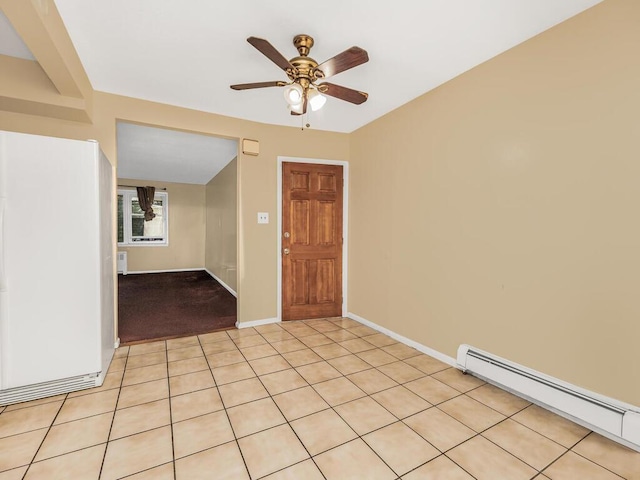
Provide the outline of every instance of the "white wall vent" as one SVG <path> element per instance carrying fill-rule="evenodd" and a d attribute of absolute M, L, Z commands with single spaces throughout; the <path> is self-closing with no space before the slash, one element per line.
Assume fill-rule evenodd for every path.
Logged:
<path fill-rule="evenodd" d="M 457 366 L 462 370 L 516 394 L 614 440 L 640 451 L 640 408 L 595 393 L 568 383 L 467 345 L 459 346 L 457 357 Z"/>
<path fill-rule="evenodd" d="M 121 251 L 117 252 L 117 273 L 122 273 L 123 275 L 127 275 L 127 252 L 125 251 Z"/>

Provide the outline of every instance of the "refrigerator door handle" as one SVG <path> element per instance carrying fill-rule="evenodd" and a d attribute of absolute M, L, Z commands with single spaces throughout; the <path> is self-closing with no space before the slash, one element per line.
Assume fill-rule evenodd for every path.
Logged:
<path fill-rule="evenodd" d="M 6 291 L 7 289 L 6 269 L 5 262 L 5 246 L 4 223 L 5 214 L 6 202 L 5 198 L 0 197 L 0 292 Z"/>

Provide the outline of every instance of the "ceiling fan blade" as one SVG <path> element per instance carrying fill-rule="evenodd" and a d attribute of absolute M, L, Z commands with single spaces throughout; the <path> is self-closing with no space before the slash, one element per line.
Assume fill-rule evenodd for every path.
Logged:
<path fill-rule="evenodd" d="M 236 90 L 242 90 L 259 88 L 272 87 L 281 87 L 286 85 L 286 82 L 280 81 L 272 81 L 268 82 L 261 82 L 253 83 L 239 84 L 231 85 L 230 88 Z"/>
<path fill-rule="evenodd" d="M 277 65 L 283 70 L 286 71 L 289 69 L 294 70 L 294 68 L 287 59 L 270 44 L 267 40 L 255 37 L 250 37 L 246 40 L 264 55 Z"/>
<path fill-rule="evenodd" d="M 318 85 L 320 92 L 327 95 L 358 105 L 364 103 L 368 97 L 367 93 L 354 90 L 346 87 L 325 82 Z"/>
<path fill-rule="evenodd" d="M 320 70 L 324 73 L 324 78 L 327 78 L 352 68 L 367 62 L 369 60 L 367 52 L 360 47 L 354 46 L 343 52 L 324 62 L 316 68 Z"/>

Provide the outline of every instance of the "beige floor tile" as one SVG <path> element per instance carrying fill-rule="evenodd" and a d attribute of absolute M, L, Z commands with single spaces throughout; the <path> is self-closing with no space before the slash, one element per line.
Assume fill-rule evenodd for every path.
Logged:
<path fill-rule="evenodd" d="M 111 389 L 120 388 L 122 383 L 123 377 L 126 371 L 122 370 L 123 371 L 115 371 L 107 374 L 101 386 L 77 391 L 71 392 L 67 395 L 67 398 L 72 398 L 89 394 L 100 392 Z"/>
<path fill-rule="evenodd" d="M 640 453 L 632 450 L 624 446 L 595 433 L 591 433 L 574 448 L 573 451 L 629 480 L 640 480 Z"/>
<path fill-rule="evenodd" d="M 329 338 L 336 342 L 342 342 L 359 338 L 358 336 L 354 334 L 343 329 L 327 332 L 324 334 Z"/>
<path fill-rule="evenodd" d="M 238 363 L 221 367 L 213 368 L 212 371 L 215 381 L 217 385 L 222 385 L 245 379 L 251 378 L 256 376 L 253 370 L 247 361 L 246 362 Z"/>
<path fill-rule="evenodd" d="M 286 421 L 276 404 L 271 398 L 266 398 L 234 407 L 228 409 L 227 412 L 236 437 L 239 438 L 286 423 Z"/>
<path fill-rule="evenodd" d="M 122 409 L 117 410 L 114 418 L 110 436 L 110 440 L 116 439 L 161 427 L 171 423 L 171 419 L 169 399 L 164 399 L 153 402 L 146 403 Z"/>
<path fill-rule="evenodd" d="M 505 419 L 505 416 L 477 401 L 469 397 L 462 395 L 440 404 L 437 408 L 442 410 L 462 423 L 479 433 L 489 428 Z"/>
<path fill-rule="evenodd" d="M 375 349 L 377 347 L 368 342 L 364 339 L 360 338 L 356 338 L 354 339 L 348 340 L 340 342 L 339 344 L 353 354 L 361 352 Z"/>
<path fill-rule="evenodd" d="M 273 399 L 276 403 L 286 418 L 290 421 L 329 408 L 329 406 L 312 387 L 305 387 L 294 390 L 274 396 Z"/>
<path fill-rule="evenodd" d="M 397 386 L 372 395 L 370 396 L 397 417 L 401 419 L 417 413 L 431 407 L 431 404 L 426 401 L 403 386 Z"/>
<path fill-rule="evenodd" d="M 200 390 L 211 388 L 215 386 L 215 383 L 212 376 L 211 371 L 207 370 L 201 371 L 168 378 L 172 397 L 175 396 Z"/>
<path fill-rule="evenodd" d="M 209 364 L 211 368 L 215 368 L 234 364 L 247 361 L 239 350 L 232 350 L 229 351 L 213 354 L 206 357 Z"/>
<path fill-rule="evenodd" d="M 422 354 L 417 356 L 411 357 L 404 360 L 406 363 L 416 368 L 429 375 L 450 368 L 450 365 L 447 364 L 427 355 Z"/>
<path fill-rule="evenodd" d="M 265 477 L 264 480 L 324 480 L 323 476 L 312 460 L 306 460 L 304 461 Z"/>
<path fill-rule="evenodd" d="M 129 347 L 129 357 L 161 351 L 166 350 L 166 346 L 165 341 L 159 341 L 134 345 Z"/>
<path fill-rule="evenodd" d="M 292 335 L 282 329 L 281 331 L 261 334 L 269 343 L 275 342 L 279 342 L 281 341 L 295 339 Z"/>
<path fill-rule="evenodd" d="M 289 369 L 261 376 L 260 379 L 271 396 L 291 390 L 307 386 L 307 383 L 302 376 L 297 373 L 295 369 Z"/>
<path fill-rule="evenodd" d="M 229 442 L 229 443 L 180 459 L 175 462 L 176 474 L 176 480 L 212 480 L 212 472 L 215 472 L 215 480 L 249 480 L 249 476 L 246 469 L 244 462 L 236 442 Z"/>
<path fill-rule="evenodd" d="M 284 329 L 297 338 L 301 338 L 318 333 L 317 330 L 302 324 L 297 324 L 295 325 L 283 325 L 283 329 Z"/>
<path fill-rule="evenodd" d="M 128 346 L 121 346 L 115 350 L 114 354 L 114 358 L 120 358 L 128 356 L 130 347 Z"/>
<path fill-rule="evenodd" d="M 349 332 L 359 337 L 362 337 L 374 335 L 379 333 L 378 331 L 374 329 L 364 325 L 359 325 L 355 326 L 346 328 Z"/>
<path fill-rule="evenodd" d="M 48 431 L 47 427 L 42 429 L 36 430 L 0 439 L 0 471 L 3 471 L 27 465 L 32 461 L 41 443 Z"/>
<path fill-rule="evenodd" d="M 472 430 L 440 410 L 436 408 L 431 408 L 412 416 L 404 419 L 403 422 L 405 423 L 424 438 L 441 451 L 445 452 L 450 449 L 474 436 L 476 433 Z"/>
<path fill-rule="evenodd" d="M 270 323 L 272 324 L 267 324 L 254 327 L 257 332 L 264 336 L 267 334 L 273 333 L 284 332 L 284 331 L 279 325 L 275 323 Z"/>
<path fill-rule="evenodd" d="M 174 453 L 176 459 L 218 446 L 228 442 L 234 440 L 234 434 L 225 411 L 219 411 L 172 424 L 173 430 Z"/>
<path fill-rule="evenodd" d="M 396 344 L 398 342 L 387 335 L 380 333 L 376 333 L 363 338 L 368 342 L 372 344 L 377 347 L 382 347 Z"/>
<path fill-rule="evenodd" d="M 404 383 L 412 381 L 425 376 L 425 374 L 419 370 L 401 361 L 396 361 L 396 362 L 376 367 L 383 373 L 394 380 L 399 383 Z"/>
<path fill-rule="evenodd" d="M 456 368 L 450 368 L 433 374 L 432 377 L 440 381 L 461 392 L 467 392 L 485 384 L 485 382 L 469 374 L 464 374 Z"/>
<path fill-rule="evenodd" d="M 330 364 L 340 372 L 344 375 L 347 375 L 361 371 L 370 369 L 371 365 L 366 362 L 355 355 L 349 355 L 341 357 L 331 359 L 327 362 Z"/>
<path fill-rule="evenodd" d="M 374 349 L 356 354 L 359 358 L 363 360 L 372 366 L 377 367 L 395 362 L 397 362 L 396 358 L 380 349 Z"/>
<path fill-rule="evenodd" d="M 599 480 L 620 480 L 619 476 L 581 456 L 569 451 L 543 472 L 546 476 L 552 480 L 574 480 L 578 479 Z"/>
<path fill-rule="evenodd" d="M 312 364 L 301 366 L 296 368 L 297 372 L 309 383 L 312 384 L 321 382 L 342 376 L 343 375 L 326 361 L 321 361 Z"/>
<path fill-rule="evenodd" d="M 508 419 L 504 421 L 484 432 L 483 436 L 487 438 L 529 465 L 538 470 L 542 470 L 566 452 L 566 448 L 531 430 L 512 420 Z"/>
<path fill-rule="evenodd" d="M 357 326 L 362 326 L 362 324 L 350 318 L 344 317 L 338 317 L 330 320 L 333 322 L 333 323 L 345 329 L 350 328 L 359 327 Z"/>
<path fill-rule="evenodd" d="M 28 466 L 18 468 L 2 472 L 0 472 L 0 480 L 23 480 L 24 475 L 27 470 Z"/>
<path fill-rule="evenodd" d="M 41 405 L 58 401 L 62 401 L 66 399 L 67 395 L 62 393 L 61 395 L 52 396 L 30 401 L 9 405 L 5 407 L 0 407 L 0 414 L 3 411 L 8 412 Z"/>
<path fill-rule="evenodd" d="M 115 410 L 117 399 L 118 401 L 119 390 L 115 389 L 74 398 L 67 399 L 64 403 L 58 415 L 55 420 L 54 424 L 59 424 Z"/>
<path fill-rule="evenodd" d="M 389 480 L 397 478 L 390 468 L 359 438 L 348 443 L 335 448 L 317 456 L 314 459 L 327 480 Z"/>
<path fill-rule="evenodd" d="M 299 419 L 292 422 L 291 426 L 294 430 L 311 455 L 315 455 L 354 439 L 357 435 L 340 417 L 333 409 L 328 409 Z"/>
<path fill-rule="evenodd" d="M 237 347 L 233 341 L 229 339 L 221 341 L 212 343 L 207 343 L 202 345 L 203 352 L 208 356 L 230 351 L 238 351 Z"/>
<path fill-rule="evenodd" d="M 325 360 L 327 360 L 351 354 L 347 349 L 346 349 L 337 344 L 333 343 L 332 344 L 322 345 L 311 349 Z"/>
<path fill-rule="evenodd" d="M 108 373 L 117 371 L 121 371 L 125 369 L 126 361 L 127 363 L 127 358 L 125 357 L 122 357 L 118 358 L 113 358 L 110 364 L 108 371 Z"/>
<path fill-rule="evenodd" d="M 107 442 L 112 421 L 113 413 L 106 413 L 100 415 L 89 417 L 83 419 L 54 426 L 51 428 L 37 454 L 35 460 L 38 461 Z"/>
<path fill-rule="evenodd" d="M 162 351 L 132 356 L 127 359 L 126 366 L 126 370 L 137 368 L 153 365 L 166 363 L 167 359 L 167 355 L 165 350 Z"/>
<path fill-rule="evenodd" d="M 113 441 L 108 444 L 100 480 L 114 480 L 172 461 L 172 450 L 171 427 L 167 426 L 158 429 L 145 432 Z"/>
<path fill-rule="evenodd" d="M 162 379 L 124 387 L 120 391 L 117 407 L 119 409 L 154 401 L 169 397 L 169 392 L 167 380 L 164 378 Z"/>
<path fill-rule="evenodd" d="M 271 342 L 272 347 L 282 354 L 306 349 L 309 348 L 297 339 L 295 337 L 294 339 L 277 342 Z"/>
<path fill-rule="evenodd" d="M 146 470 L 128 477 L 126 477 L 126 480 L 174 480 L 174 467 L 173 462 Z"/>
<path fill-rule="evenodd" d="M 199 357 L 195 358 L 187 359 L 168 363 L 168 368 L 170 377 L 209 369 L 209 365 L 205 357 Z"/>
<path fill-rule="evenodd" d="M 260 335 L 256 335 L 254 336 L 244 337 L 234 340 L 234 342 L 238 348 L 243 349 L 263 345 L 268 345 L 267 341 Z"/>
<path fill-rule="evenodd" d="M 241 381 L 221 386 L 219 389 L 225 407 L 228 408 L 270 396 L 258 378 L 252 378 L 250 379 Z"/>
<path fill-rule="evenodd" d="M 324 360 L 311 349 L 305 348 L 304 349 L 295 351 L 282 353 L 282 355 L 292 367 L 297 367 L 309 364 L 318 362 Z"/>
<path fill-rule="evenodd" d="M 24 480 L 57 479 L 96 479 L 99 477 L 105 450 L 107 444 L 103 444 L 77 451 L 32 464 Z"/>
<path fill-rule="evenodd" d="M 407 388 L 426 400 L 432 404 L 436 405 L 460 395 L 460 392 L 437 380 L 431 377 L 426 377 L 404 384 Z"/>
<path fill-rule="evenodd" d="M 332 322 L 327 319 L 322 320 L 314 323 L 310 326 L 316 330 L 320 332 L 325 333 L 334 331 L 342 329 L 341 327 Z"/>
<path fill-rule="evenodd" d="M 226 340 L 230 340 L 230 338 L 226 331 L 218 331 L 220 332 L 215 332 L 204 334 L 198 335 L 199 340 L 201 344 L 212 343 L 218 342 Z"/>
<path fill-rule="evenodd" d="M 589 433 L 589 430 L 559 416 L 536 405 L 531 405 L 513 416 L 512 419 L 520 423 L 568 448 L 572 447 Z"/>
<path fill-rule="evenodd" d="M 305 344 L 308 348 L 334 343 L 333 340 L 324 335 L 320 333 L 315 334 L 301 338 L 301 342 Z"/>
<path fill-rule="evenodd" d="M 376 369 L 371 369 L 348 375 L 347 378 L 368 394 L 372 394 L 384 390 L 397 386 L 398 384 L 393 380 Z"/>
<path fill-rule="evenodd" d="M 198 343 L 197 345 L 181 348 L 176 349 L 168 350 L 167 354 L 169 362 L 194 358 L 205 356 L 203 350 Z"/>
<path fill-rule="evenodd" d="M 180 338 L 170 339 L 166 341 L 167 350 L 174 349 L 179 349 L 192 346 L 199 346 L 198 336 L 190 336 L 188 337 L 184 337 Z"/>
<path fill-rule="evenodd" d="M 531 403 L 495 386 L 488 384 L 482 386 L 468 392 L 467 395 L 472 398 L 507 416 L 510 416 L 525 408 L 531 404 Z"/>
<path fill-rule="evenodd" d="M 275 472 L 309 458 L 308 454 L 289 425 L 283 425 L 237 440 L 252 478 L 259 478 Z"/>
<path fill-rule="evenodd" d="M 473 477 L 471 476 L 444 455 L 441 455 L 428 463 L 402 477 L 402 480 L 473 480 Z"/>
<path fill-rule="evenodd" d="M 222 402 L 217 388 L 212 388 L 171 397 L 171 413 L 173 422 L 177 422 L 198 416 L 214 412 L 223 409 Z"/>
<path fill-rule="evenodd" d="M 167 378 L 167 363 L 132 369 L 125 372 L 122 384 L 123 386 L 127 386 L 160 379 Z"/>
<path fill-rule="evenodd" d="M 416 468 L 426 462 L 440 455 L 440 452 L 402 422 L 397 422 L 363 436 L 363 439 L 385 462 L 389 466 L 394 470 L 396 474 L 402 475 Z"/>
<path fill-rule="evenodd" d="M 253 360 L 249 362 L 251 366 L 257 375 L 263 375 L 291 368 L 291 366 L 280 354 Z"/>
<path fill-rule="evenodd" d="M 498 478 L 503 478 L 511 480 L 527 480 L 535 476 L 538 472 L 532 468 L 481 436 L 477 436 L 447 452 L 447 456 L 479 480 L 494 480 Z"/>
<path fill-rule="evenodd" d="M 397 421 L 395 417 L 371 398 L 369 397 L 364 397 L 339 406 L 335 407 L 336 411 L 350 427 L 354 429 L 358 435 L 364 435 L 368 433 Z"/>
<path fill-rule="evenodd" d="M 401 360 L 405 360 L 413 357 L 423 355 L 417 350 L 407 345 L 401 343 L 397 343 L 391 345 L 382 347 L 381 349 L 386 352 Z"/>
<path fill-rule="evenodd" d="M 240 349 L 246 360 L 253 360 L 279 354 L 270 344 L 264 344 Z"/>
<path fill-rule="evenodd" d="M 12 411 L 5 411 L 0 416 L 0 438 L 39 429 L 50 426 L 59 410 L 62 405 L 62 401 L 58 401 Z"/>
<path fill-rule="evenodd" d="M 328 403 L 332 406 L 339 405 L 365 396 L 366 394 L 354 384 L 346 378 L 343 377 L 316 384 L 313 387 L 320 396 Z"/>
<path fill-rule="evenodd" d="M 241 338 L 258 335 L 258 331 L 252 327 L 248 327 L 250 328 L 232 329 L 225 331 L 231 339 L 235 340 Z"/>

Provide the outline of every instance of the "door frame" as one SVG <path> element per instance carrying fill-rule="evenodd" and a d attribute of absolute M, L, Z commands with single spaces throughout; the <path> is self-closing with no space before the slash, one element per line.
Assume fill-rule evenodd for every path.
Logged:
<path fill-rule="evenodd" d="M 342 315 L 344 318 L 347 314 L 348 257 L 348 209 L 349 187 L 349 161 L 318 159 L 296 157 L 278 156 L 277 159 L 277 321 L 282 323 L 282 208 L 283 204 L 282 187 L 282 162 L 297 163 L 322 164 L 323 165 L 338 165 L 343 167 L 343 200 L 342 204 L 343 214 L 342 274 Z"/>

